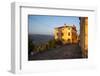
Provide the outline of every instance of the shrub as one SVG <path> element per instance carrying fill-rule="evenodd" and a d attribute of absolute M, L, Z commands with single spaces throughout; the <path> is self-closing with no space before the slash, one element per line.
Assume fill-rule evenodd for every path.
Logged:
<path fill-rule="evenodd" d="M 56 46 L 56 42 L 53 38 L 53 40 L 51 40 L 48 42 L 49 46 L 49 48 L 55 48 Z"/>
<path fill-rule="evenodd" d="M 56 45 L 62 45 L 63 44 L 61 40 L 56 40 Z"/>
<path fill-rule="evenodd" d="M 29 54 L 33 51 L 34 47 L 34 45 L 31 39 L 28 39 L 28 52 Z"/>

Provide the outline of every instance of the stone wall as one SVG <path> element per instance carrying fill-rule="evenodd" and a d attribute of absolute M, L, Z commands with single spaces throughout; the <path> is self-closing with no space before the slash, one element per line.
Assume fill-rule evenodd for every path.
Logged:
<path fill-rule="evenodd" d="M 83 57 L 87 58 L 88 56 L 88 17 L 81 17 L 79 18 L 80 20 L 80 44 L 82 51 L 82 53 Z"/>

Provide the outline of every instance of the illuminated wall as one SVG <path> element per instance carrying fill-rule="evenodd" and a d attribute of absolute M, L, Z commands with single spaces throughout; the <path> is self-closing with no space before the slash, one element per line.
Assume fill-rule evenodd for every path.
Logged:
<path fill-rule="evenodd" d="M 63 26 L 55 28 L 54 32 L 54 36 L 55 40 L 59 40 L 62 41 L 63 44 L 72 43 L 77 43 L 78 42 L 77 37 L 78 37 L 76 27 L 74 26 L 67 26 L 66 24 Z"/>
<path fill-rule="evenodd" d="M 87 59 L 88 55 L 88 17 L 81 17 L 79 18 L 80 20 L 80 44 L 82 51 L 83 57 L 86 57 Z"/>

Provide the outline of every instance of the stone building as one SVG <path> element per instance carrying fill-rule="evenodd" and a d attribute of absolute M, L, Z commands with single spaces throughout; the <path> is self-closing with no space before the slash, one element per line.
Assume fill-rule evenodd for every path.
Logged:
<path fill-rule="evenodd" d="M 64 26 L 59 27 L 55 28 L 54 32 L 54 36 L 55 40 L 61 41 L 63 44 L 72 43 L 78 43 L 78 36 L 77 31 L 75 25 L 72 26 L 64 24 Z"/>
<path fill-rule="evenodd" d="M 82 51 L 82 53 L 83 57 L 87 58 L 88 56 L 88 17 L 81 17 L 79 18 L 80 20 L 80 44 Z"/>

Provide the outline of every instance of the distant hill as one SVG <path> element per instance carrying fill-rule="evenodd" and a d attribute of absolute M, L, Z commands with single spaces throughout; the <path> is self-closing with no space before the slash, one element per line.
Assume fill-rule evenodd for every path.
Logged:
<path fill-rule="evenodd" d="M 31 39 L 33 43 L 37 45 L 41 43 L 45 43 L 54 38 L 53 35 L 46 35 L 34 34 L 30 34 L 29 33 L 28 38 Z"/>

